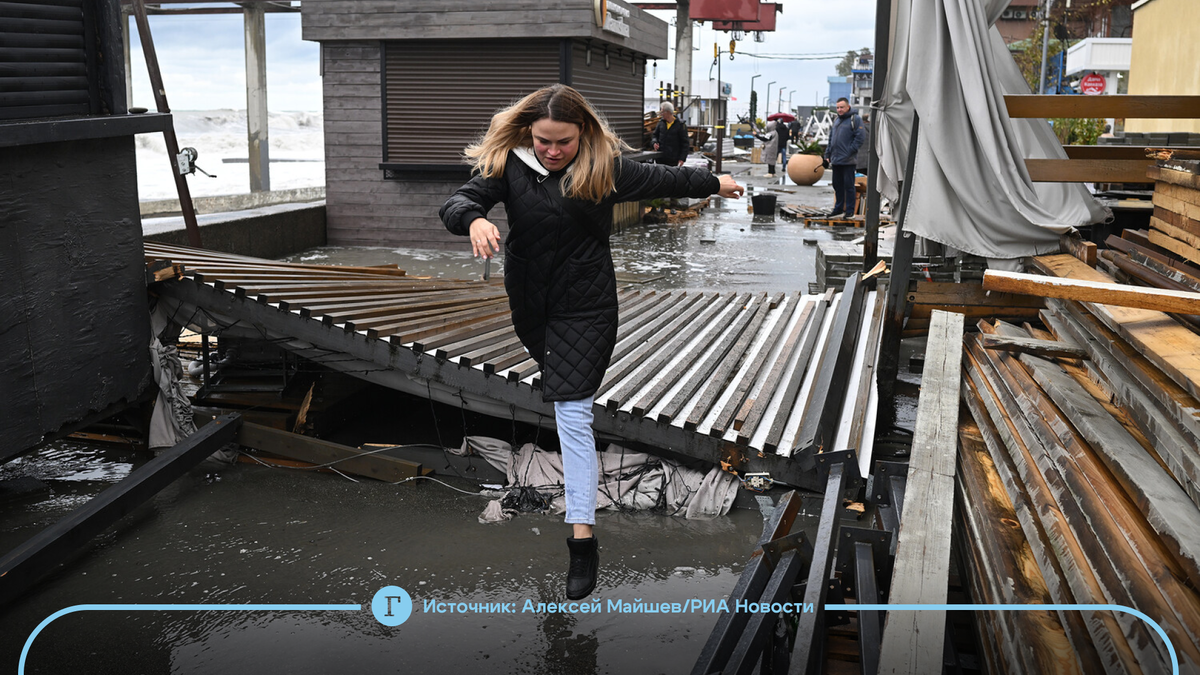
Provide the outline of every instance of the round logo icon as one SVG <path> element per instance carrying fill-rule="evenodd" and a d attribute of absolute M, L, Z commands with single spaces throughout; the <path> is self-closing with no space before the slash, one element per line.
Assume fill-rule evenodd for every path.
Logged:
<path fill-rule="evenodd" d="M 409 595 L 404 589 L 397 586 L 386 586 L 375 593 L 371 603 L 371 608 L 375 617 L 381 624 L 392 627 L 401 625 L 410 617 L 412 610 L 412 601 Z"/>

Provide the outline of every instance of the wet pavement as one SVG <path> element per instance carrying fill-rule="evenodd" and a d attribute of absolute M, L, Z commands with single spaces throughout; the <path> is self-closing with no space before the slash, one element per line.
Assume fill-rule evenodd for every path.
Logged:
<path fill-rule="evenodd" d="M 831 229 L 805 229 L 800 222 L 750 212 L 752 194 L 775 193 L 779 205 L 787 203 L 823 208 L 833 207 L 833 194 L 826 181 L 816 186 L 798 186 L 781 176 L 765 178 L 763 165 L 728 163 L 726 167 L 749 191 L 743 199 L 731 200 L 714 197 L 698 218 L 665 223 L 636 225 L 612 236 L 610 243 L 619 280 L 650 290 L 807 291 L 808 283 L 815 280 L 816 242 L 833 238 Z M 461 249 L 436 250 L 387 247 L 330 247 L 314 249 L 288 257 L 287 261 L 320 264 L 375 265 L 394 263 L 411 274 L 463 278 L 481 278 L 485 262 L 472 257 L 465 237 Z M 500 266 L 497 261 L 491 270 L 499 275 Z"/>
<path fill-rule="evenodd" d="M 523 514 L 508 523 L 481 525 L 476 519 L 486 502 L 471 482 L 447 476 L 449 487 L 426 481 L 401 485 L 349 480 L 335 475 L 242 464 L 216 471 L 197 469 L 159 493 L 20 600 L 0 609 L 0 663 L 15 668 L 23 644 L 39 622 L 60 609 L 80 604 L 362 604 L 360 611 L 128 611 L 75 613 L 57 620 L 37 635 L 25 673 L 328 673 L 339 672 L 602 673 L 688 673 L 717 618 L 716 612 L 623 613 L 608 603 L 713 601 L 727 598 L 761 529 L 762 515 L 749 508 L 707 522 L 647 513 L 599 512 L 597 532 L 601 543 L 600 612 L 568 614 L 525 611 L 525 603 L 562 602 L 568 528 L 559 517 Z M 619 273 L 655 289 L 804 290 L 813 278 L 815 248 L 803 240 L 831 236 L 788 221 L 756 222 L 744 200 L 716 200 L 701 218 L 681 223 L 631 227 L 612 240 Z M 0 478 L 31 475 L 46 482 L 50 491 L 0 505 L 0 547 L 9 550 L 116 482 L 148 458 L 140 453 L 58 442 L 0 469 Z M 530 434 L 500 422 L 461 417 L 457 411 L 387 392 L 343 440 L 459 444 L 463 433 Z M 482 268 L 467 252 L 378 249 L 320 249 L 292 259 L 339 264 L 397 264 L 414 274 L 471 277 Z M 413 615 L 401 627 L 385 628 L 370 614 L 371 595 L 386 585 L 402 586 L 413 597 Z M 823 207 L 833 201 L 830 189 L 782 186 L 781 201 Z M 429 600 L 468 604 L 468 613 L 423 611 Z M 469 603 L 512 603 L 513 612 L 472 612 Z M 812 535 L 817 519 L 808 512 L 796 521 Z M 766 190 L 769 181 L 752 175 L 747 183 Z"/>

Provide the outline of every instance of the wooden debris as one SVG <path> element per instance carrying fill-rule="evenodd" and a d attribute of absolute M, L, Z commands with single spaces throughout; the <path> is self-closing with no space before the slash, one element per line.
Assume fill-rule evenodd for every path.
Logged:
<path fill-rule="evenodd" d="M 1043 297 L 1049 297 L 1166 312 L 1190 314 L 1200 314 L 1200 293 L 1195 293 L 1133 287 L 1108 281 L 1088 280 L 1068 277 L 1050 278 L 1044 276 L 1002 271 L 988 270 L 985 274 L 983 285 L 985 290 L 997 291 Z"/>
<path fill-rule="evenodd" d="M 1068 234 L 1063 234 L 1060 238 L 1060 246 L 1064 251 L 1073 255 L 1090 266 L 1095 266 L 1097 259 L 1097 247 L 1095 243 L 1084 241 L 1076 231 Z"/>
<path fill-rule="evenodd" d="M 240 445 L 294 460 L 320 465 L 328 465 L 342 472 L 389 482 L 397 482 L 407 478 L 433 473 L 420 464 L 378 453 L 370 454 L 344 445 L 248 423 L 244 423 L 238 433 L 237 441 Z"/>
<path fill-rule="evenodd" d="M 1004 337 L 996 335 L 987 335 L 980 338 L 983 348 L 1003 351 L 1034 354 L 1034 355 L 1053 358 L 1057 357 L 1079 359 L 1084 359 L 1088 358 L 1087 352 L 1081 348 L 1062 342 L 1020 337 Z"/>
<path fill-rule="evenodd" d="M 906 488 L 905 502 L 900 523 L 892 582 L 888 599 L 890 604 L 945 604 L 947 596 L 957 441 L 956 437 L 963 333 L 963 315 L 934 311 L 931 327 Z M 879 660 L 881 673 L 925 673 L 942 672 L 945 613 L 936 611 L 890 611 L 884 629 Z"/>

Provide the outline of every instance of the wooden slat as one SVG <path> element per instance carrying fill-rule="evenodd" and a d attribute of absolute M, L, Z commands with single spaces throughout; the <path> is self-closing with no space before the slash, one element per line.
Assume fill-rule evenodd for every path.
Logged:
<path fill-rule="evenodd" d="M 947 599 L 957 442 L 956 438 L 962 349 L 963 316 L 935 311 L 931 325 L 906 488 L 905 502 L 898 535 L 894 569 L 889 598 L 889 604 L 944 604 Z M 880 654 L 880 673 L 920 675 L 941 672 L 945 637 L 945 613 L 938 611 L 889 611 L 884 629 Z"/>
<path fill-rule="evenodd" d="M 1178 255 L 1193 263 L 1200 264 L 1200 250 L 1185 241 L 1176 238 L 1164 232 L 1160 229 L 1151 229 L 1149 233 L 1149 241 L 1153 244 Z M 1165 224 L 1160 221 L 1157 227 L 1165 229 Z"/>
<path fill-rule="evenodd" d="M 659 374 L 659 369 L 676 354 L 669 349 L 669 343 L 681 340 L 684 345 L 692 337 L 711 326 L 709 322 L 723 309 L 730 305 L 726 303 L 712 303 L 696 321 L 690 321 L 694 315 L 690 311 L 674 321 L 666 328 L 632 353 L 615 368 L 610 366 L 608 374 L 609 379 L 601 388 L 596 397 L 598 401 L 604 399 L 609 410 L 613 412 L 623 405 L 647 383 Z M 733 300 L 734 310 L 725 312 L 719 323 L 713 326 L 718 334 L 723 331 L 740 315 L 744 313 L 743 307 L 749 299 L 749 293 Z M 648 366 L 627 379 L 629 375 L 648 362 Z M 703 303 L 698 303 L 693 309 L 699 310 Z"/>
<path fill-rule="evenodd" d="M 1189 314 L 1200 314 L 1200 293 L 1196 293 L 1130 286 L 1117 283 L 1075 278 L 1058 278 L 1039 275 L 993 270 L 986 270 L 983 282 L 984 289 L 1043 297 L 1049 297 L 1165 312 Z M 1088 267 L 1072 256 L 1067 256 L 1086 267 Z"/>
<path fill-rule="evenodd" d="M 990 441 L 995 465 L 1016 508 L 1023 530 L 1056 602 L 1066 604 L 1105 604 L 1109 601 L 1087 559 L 1084 547 L 1070 527 L 1067 516 L 1057 505 L 1051 485 L 1038 468 L 1037 458 L 1043 452 L 1022 415 L 1006 413 L 1002 398 L 1010 399 L 992 364 L 975 341 L 968 337 L 968 348 L 965 353 L 971 396 L 966 399 L 986 441 Z M 1061 614 L 1074 642 L 1082 640 L 1100 650 L 1106 673 L 1141 673 L 1117 617 L 1108 612 L 1080 612 L 1077 620 L 1072 614 Z M 1078 635 L 1081 624 L 1087 634 Z"/>
<path fill-rule="evenodd" d="M 737 443 L 748 445 L 776 391 L 777 387 L 806 327 L 813 312 L 814 303 L 798 300 L 793 309 L 792 316 L 799 314 L 774 363 L 756 396 L 747 398 L 745 403 L 735 419 L 734 426 L 739 432 Z"/>
<path fill-rule="evenodd" d="M 1200 175 L 1172 169 L 1155 166 L 1151 166 L 1147 171 L 1147 177 L 1151 180 L 1156 181 L 1160 181 L 1181 187 L 1193 190 L 1200 190 Z"/>
<path fill-rule="evenodd" d="M 1113 118 L 1136 119 L 1188 119 L 1200 116 L 1200 96 L 1107 95 L 1099 96 L 1023 95 L 1005 95 L 1005 99 L 1008 115 L 1013 118 Z"/>
<path fill-rule="evenodd" d="M 766 309 L 756 316 L 750 328 L 743 332 L 736 343 L 728 350 L 730 358 L 723 358 L 719 368 L 711 371 L 712 376 L 709 382 L 709 388 L 718 387 L 724 391 L 729 386 L 734 386 L 733 396 L 727 401 L 725 410 L 720 413 L 708 432 L 715 437 L 721 437 L 732 422 L 732 417 L 758 374 L 753 364 L 739 383 L 735 384 L 731 379 L 740 369 L 742 364 L 749 355 L 749 349 L 755 338 L 759 328 L 770 309 Z M 703 381 L 697 381 L 693 390 L 699 389 Z M 778 300 L 781 296 L 776 296 L 775 306 Z M 761 359 L 756 359 L 757 363 L 761 365 Z"/>
<path fill-rule="evenodd" d="M 1153 163 L 1154 158 L 1148 157 L 1147 151 L 1151 149 L 1145 146 L 1129 145 L 1109 145 L 1067 145 L 1063 147 L 1069 159 L 1137 160 L 1146 160 Z M 1172 147 L 1167 150 L 1181 149 Z"/>
<path fill-rule="evenodd" d="M 1125 492 L 1133 498 L 1151 526 L 1183 569 L 1193 587 L 1200 587 L 1200 512 L 1184 491 L 1113 417 L 1069 375 L 1058 366 L 1041 359 L 1023 355 L 1019 359 L 1030 371 L 1034 379 L 1066 415 L 1120 482 Z"/>
<path fill-rule="evenodd" d="M 1036 556 L 1022 529 L 1022 523 L 986 445 L 984 436 L 974 422 L 959 426 L 960 453 L 957 471 L 958 492 L 955 503 L 965 536 L 959 539 L 966 551 L 979 553 L 971 555 L 977 566 L 970 576 L 990 591 L 987 598 L 972 598 L 977 603 L 1000 604 L 1054 604 L 1058 602 L 1037 565 L 1027 564 Z M 1055 673 L 1087 673 L 1098 675 L 1104 669 L 1090 641 L 1073 641 L 1058 612 L 1043 611 L 999 612 L 993 614 L 993 620 L 1007 629 L 1003 644 L 997 645 L 1006 655 L 1006 664 L 1000 672 Z M 1076 627 L 1076 635 L 1086 635 L 1081 624 Z"/>
<path fill-rule="evenodd" d="M 1088 302 L 1089 309 L 1107 325 L 1135 346 L 1151 361 L 1192 396 L 1200 397 L 1200 337 L 1162 312 Z M 1034 257 L 1034 262 L 1040 269 L 1054 276 L 1112 284 L 1111 278 L 1087 266 L 1069 255 Z"/>
<path fill-rule="evenodd" d="M 1152 181 L 1147 176 L 1147 169 L 1152 164 L 1146 160 L 1071 159 L 1025 159 L 1026 168 L 1032 182 L 1087 182 L 1144 183 Z"/>
<path fill-rule="evenodd" d="M 1079 347 L 1063 342 L 1027 338 L 1009 337 L 1004 337 L 993 335 L 986 335 L 981 338 L 981 343 L 984 348 L 1004 351 L 1033 354 L 1046 357 L 1059 357 L 1081 359 L 1089 358 L 1087 352 Z"/>
<path fill-rule="evenodd" d="M 831 288 L 825 296 L 817 301 L 806 336 L 799 351 L 797 363 L 791 373 L 781 401 L 780 409 L 771 425 L 763 445 L 764 452 L 775 453 L 779 447 L 787 422 L 796 405 L 798 396 L 811 364 L 815 347 L 823 329 L 824 319 L 833 297 Z"/>
<path fill-rule="evenodd" d="M 1173 559 L 1162 555 L 1154 534 L 1139 509 L 1110 477 L 1104 465 L 1046 394 L 1033 380 L 1024 364 L 1038 359 L 989 352 L 1010 391 L 1017 399 L 1019 405 L 1009 410 L 1025 417 L 1045 450 L 1040 467 L 1061 477 L 1063 489 L 1056 493 L 1056 501 L 1062 509 L 1077 509 L 1080 517 L 1073 525 L 1078 537 L 1096 538 L 1098 546 L 1087 559 L 1110 580 L 1104 583 L 1112 603 L 1131 606 L 1156 617 L 1174 643 L 1184 641 L 1177 648 L 1185 661 L 1200 663 L 1200 599 L 1182 583 L 1186 574 Z M 1140 640 L 1131 645 L 1146 669 L 1155 669 L 1168 661 L 1166 650 L 1157 642 L 1144 644 Z M 1127 635 L 1144 634 L 1144 626 L 1126 621 Z M 995 330 L 1010 337 L 1020 332 L 1017 328 L 1000 325 Z"/>

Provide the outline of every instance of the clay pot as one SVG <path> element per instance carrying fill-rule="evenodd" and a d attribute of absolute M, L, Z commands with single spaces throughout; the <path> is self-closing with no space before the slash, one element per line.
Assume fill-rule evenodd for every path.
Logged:
<path fill-rule="evenodd" d="M 817 155 L 796 154 L 790 157 L 787 166 L 787 173 L 790 179 L 798 185 L 812 185 L 822 178 L 824 171 L 822 164 L 822 157 Z"/>

